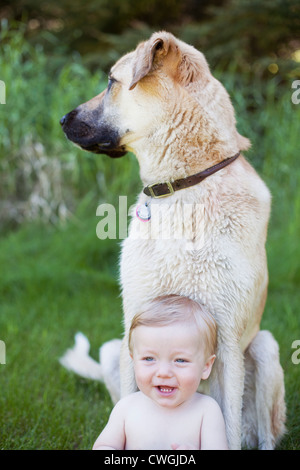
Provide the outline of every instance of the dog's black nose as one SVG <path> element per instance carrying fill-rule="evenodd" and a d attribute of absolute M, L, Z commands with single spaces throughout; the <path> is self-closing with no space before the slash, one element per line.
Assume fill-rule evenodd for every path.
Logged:
<path fill-rule="evenodd" d="M 66 120 L 66 115 L 65 115 L 60 119 L 60 123 L 62 127 L 63 126 Z"/>
<path fill-rule="evenodd" d="M 74 109 L 74 110 L 68 113 L 61 118 L 60 123 L 63 128 L 65 125 L 69 125 L 76 116 L 78 114 L 78 110 L 76 109 Z"/>

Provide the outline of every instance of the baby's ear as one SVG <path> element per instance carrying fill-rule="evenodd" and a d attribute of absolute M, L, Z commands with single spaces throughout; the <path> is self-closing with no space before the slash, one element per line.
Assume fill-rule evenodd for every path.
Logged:
<path fill-rule="evenodd" d="M 206 363 L 202 372 L 202 374 L 201 379 L 204 380 L 208 378 L 211 372 L 214 361 L 215 361 L 216 355 L 211 355 L 213 356 L 210 356 L 206 362 Z"/>

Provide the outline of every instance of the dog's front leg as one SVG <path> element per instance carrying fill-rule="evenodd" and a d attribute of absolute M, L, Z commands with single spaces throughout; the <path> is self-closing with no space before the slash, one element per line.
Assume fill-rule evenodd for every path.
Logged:
<path fill-rule="evenodd" d="M 137 388 L 135 380 L 134 373 L 133 364 L 129 353 L 128 344 L 128 338 L 126 334 L 122 342 L 120 357 L 120 376 L 121 394 L 121 398 L 129 394 L 137 391 Z"/>
<path fill-rule="evenodd" d="M 244 365 L 243 356 L 238 343 L 232 344 L 220 345 L 218 351 L 217 358 L 210 381 L 210 393 L 218 402 L 221 407 L 224 417 L 229 448 L 233 450 L 239 450 L 241 447 L 241 432 L 242 410 L 242 401 L 244 385 Z"/>

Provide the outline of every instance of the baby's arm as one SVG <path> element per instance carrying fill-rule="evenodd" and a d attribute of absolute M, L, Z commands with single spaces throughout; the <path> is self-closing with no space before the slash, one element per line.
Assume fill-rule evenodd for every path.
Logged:
<path fill-rule="evenodd" d="M 216 401 L 207 396 L 208 400 L 205 406 L 205 410 L 202 423 L 201 432 L 201 450 L 228 450 L 228 445 L 226 435 L 224 418 L 220 408 Z"/>
<path fill-rule="evenodd" d="M 115 449 L 116 450 L 124 450 L 126 441 L 125 436 L 124 426 L 125 418 L 125 409 L 123 399 L 116 404 L 111 413 L 108 423 L 100 434 L 93 446 L 93 450 Z"/>

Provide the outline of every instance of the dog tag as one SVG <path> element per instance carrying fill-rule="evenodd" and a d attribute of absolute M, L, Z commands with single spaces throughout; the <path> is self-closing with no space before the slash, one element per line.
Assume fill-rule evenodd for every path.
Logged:
<path fill-rule="evenodd" d="M 136 212 L 136 216 L 137 216 L 139 220 L 144 221 L 149 221 L 151 217 L 151 213 L 150 206 L 148 203 L 147 203 L 137 206 Z"/>

